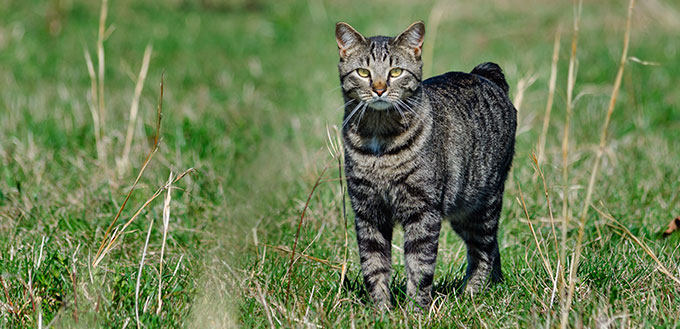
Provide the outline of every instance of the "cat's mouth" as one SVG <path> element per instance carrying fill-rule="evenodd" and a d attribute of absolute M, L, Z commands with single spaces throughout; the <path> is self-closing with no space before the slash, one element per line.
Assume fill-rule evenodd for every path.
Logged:
<path fill-rule="evenodd" d="M 374 109 L 379 110 L 385 110 L 393 106 L 391 103 L 385 100 L 381 99 L 376 99 L 370 102 L 369 101 L 369 106 Z"/>

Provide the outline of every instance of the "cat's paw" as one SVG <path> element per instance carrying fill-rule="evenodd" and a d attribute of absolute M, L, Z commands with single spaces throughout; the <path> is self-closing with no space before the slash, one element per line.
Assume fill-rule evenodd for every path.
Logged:
<path fill-rule="evenodd" d="M 428 294 L 419 297 L 413 296 L 414 297 L 409 297 L 405 304 L 406 304 L 404 308 L 407 312 L 412 313 L 412 312 L 421 313 L 428 313 L 432 303 L 432 297 Z"/>
<path fill-rule="evenodd" d="M 382 301 L 378 302 L 374 302 L 374 305 L 377 311 L 382 314 L 390 312 L 394 307 L 390 301 Z"/>

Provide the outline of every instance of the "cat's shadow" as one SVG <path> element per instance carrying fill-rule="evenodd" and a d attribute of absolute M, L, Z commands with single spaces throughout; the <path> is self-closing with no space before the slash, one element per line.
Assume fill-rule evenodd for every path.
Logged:
<path fill-rule="evenodd" d="M 454 297 L 462 294 L 463 284 L 464 282 L 462 277 L 455 277 L 451 275 L 446 275 L 439 280 L 435 280 L 432 293 L 433 296 L 445 295 Z M 371 304 L 370 297 L 366 289 L 360 271 L 353 273 L 348 273 L 343 285 L 344 290 L 358 299 L 365 304 Z M 390 284 L 390 290 L 392 294 L 392 301 L 394 305 L 406 305 L 410 300 L 406 292 L 406 278 L 400 276 L 398 277 L 393 277 Z"/>

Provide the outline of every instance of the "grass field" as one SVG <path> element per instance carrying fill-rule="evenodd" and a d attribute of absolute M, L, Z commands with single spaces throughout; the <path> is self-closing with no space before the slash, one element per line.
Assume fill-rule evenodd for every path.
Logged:
<path fill-rule="evenodd" d="M 574 92 L 568 93 L 568 72 L 573 36 L 574 6 L 568 1 L 321 1 L 209 0 L 111 1 L 100 32 L 100 2 L 75 0 L 0 1 L 0 328 L 45 327 L 189 327 L 554 327 L 680 327 L 680 233 L 661 238 L 668 222 L 679 214 L 680 176 L 680 4 L 669 0 L 641 0 L 634 9 L 626 64 L 583 229 L 582 251 L 575 272 L 569 271 L 579 234 L 579 223 L 623 47 L 628 1 L 586 1 L 583 5 L 575 51 Z M 418 18 L 426 21 L 425 72 L 468 71 L 484 60 L 497 62 L 504 68 L 519 115 L 516 155 L 506 191 L 500 236 L 505 282 L 472 297 L 456 293 L 465 269 L 465 247 L 446 224 L 441 233 L 433 307 L 420 313 L 407 312 L 401 228 L 395 234 L 392 290 L 398 306 L 384 314 L 374 309 L 363 290 L 349 202 L 343 196 L 337 161 L 328 151 L 329 135 L 342 119 L 333 24 L 345 20 L 366 34 L 396 34 Z M 554 98 L 541 166 L 543 181 L 531 156 L 538 152 L 548 96 L 555 36 L 561 34 Z M 153 143 L 163 71 L 163 111 L 159 147 L 135 186 L 135 180 Z M 106 232 L 132 187 L 133 192 L 115 225 L 118 239 L 94 267 L 100 245 L 112 236 Z M 139 113 L 132 125 L 128 161 L 124 155 L 136 85 L 140 81 Z M 566 266 L 566 286 L 573 282 L 573 301 L 566 304 L 558 269 Z M 567 129 L 566 177 L 562 151 L 569 98 L 573 109 Z M 196 170 L 173 184 L 168 199 L 165 182 L 191 167 Z M 288 268 L 301 214 L 305 208 L 293 265 Z M 146 47 L 151 49 L 145 81 L 139 78 Z M 100 71 L 98 35 L 102 32 L 104 61 Z M 568 201 L 566 231 L 563 226 L 565 196 Z M 142 207 L 159 187 L 160 197 Z M 93 81 L 84 52 L 91 58 Z M 141 213 L 122 231 L 139 208 Z M 164 211 L 170 218 L 164 230 Z"/>

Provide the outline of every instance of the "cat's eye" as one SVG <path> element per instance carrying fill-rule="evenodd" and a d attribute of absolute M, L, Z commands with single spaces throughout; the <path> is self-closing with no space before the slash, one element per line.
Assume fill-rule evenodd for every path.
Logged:
<path fill-rule="evenodd" d="M 359 68 L 358 70 L 357 68 L 357 74 L 358 72 L 359 76 L 364 77 L 364 78 L 369 77 L 370 73 L 369 70 L 363 68 Z"/>
<path fill-rule="evenodd" d="M 397 77 L 401 75 L 403 70 L 400 68 L 393 68 L 390 72 L 390 77 Z"/>

